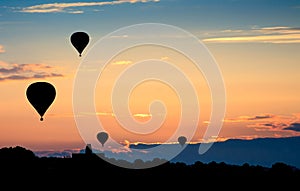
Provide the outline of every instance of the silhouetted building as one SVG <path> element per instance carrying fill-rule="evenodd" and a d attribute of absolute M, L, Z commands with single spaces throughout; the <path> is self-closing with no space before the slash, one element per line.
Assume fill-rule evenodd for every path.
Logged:
<path fill-rule="evenodd" d="M 91 144 L 87 144 L 85 148 L 85 149 L 84 153 L 72 153 L 72 158 L 77 159 L 86 159 L 95 157 L 99 157 L 97 155 L 93 153 Z"/>
<path fill-rule="evenodd" d="M 92 150 L 91 144 L 87 144 L 85 148 L 85 154 L 87 155 L 91 155 L 93 153 Z"/>

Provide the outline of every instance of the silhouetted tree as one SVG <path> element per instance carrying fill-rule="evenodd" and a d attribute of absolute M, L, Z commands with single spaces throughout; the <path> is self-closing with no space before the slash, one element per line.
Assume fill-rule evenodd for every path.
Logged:
<path fill-rule="evenodd" d="M 0 149 L 0 159 L 17 160 L 24 160 L 33 159 L 37 158 L 34 153 L 30 150 L 24 148 L 20 146 L 15 146 L 17 147 L 5 147 Z"/>

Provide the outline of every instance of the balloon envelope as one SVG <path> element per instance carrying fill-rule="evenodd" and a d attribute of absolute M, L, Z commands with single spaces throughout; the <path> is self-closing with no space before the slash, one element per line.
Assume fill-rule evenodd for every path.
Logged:
<path fill-rule="evenodd" d="M 70 40 L 72 44 L 78 52 L 80 57 L 81 57 L 81 55 L 86 46 L 88 45 L 89 41 L 89 35 L 87 33 L 83 32 L 75 32 L 71 35 Z"/>
<path fill-rule="evenodd" d="M 178 137 L 178 141 L 182 147 L 186 142 L 187 140 L 187 138 L 183 136 L 179 136 L 181 137 Z"/>
<path fill-rule="evenodd" d="M 105 132 L 99 132 L 97 135 L 98 142 L 99 141 L 102 145 L 103 147 L 104 145 L 104 144 L 108 139 L 108 134 Z"/>
<path fill-rule="evenodd" d="M 42 121 L 43 121 L 43 117 L 45 113 L 49 107 L 53 102 L 56 96 L 56 91 L 53 85 L 47 82 L 36 82 L 29 85 L 26 91 L 26 95 L 28 100 L 30 103 L 39 114 L 41 118 L 39 119 Z"/>

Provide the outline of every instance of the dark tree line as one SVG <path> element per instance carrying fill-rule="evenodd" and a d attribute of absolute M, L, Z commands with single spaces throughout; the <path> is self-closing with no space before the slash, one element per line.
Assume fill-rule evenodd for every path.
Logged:
<path fill-rule="evenodd" d="M 24 148 L 18 146 L 13 148 L 4 148 L 0 149 L 0 170 L 2 183 L 12 181 L 25 181 L 28 183 L 45 182 L 58 184 L 72 186 L 83 183 L 91 186 L 98 183 L 104 183 L 108 184 L 112 180 L 117 182 L 114 184 L 110 184 L 111 188 L 121 186 L 119 182 L 127 180 L 134 185 L 140 183 L 150 188 L 155 185 L 168 185 L 176 188 L 176 185 L 185 185 L 190 186 L 203 185 L 215 187 L 223 186 L 226 187 L 234 187 L 237 183 L 241 183 L 248 188 L 254 187 L 258 185 L 267 187 L 281 185 L 290 186 L 296 184 L 300 179 L 300 170 L 292 166 L 280 162 L 276 163 L 269 168 L 261 166 L 250 165 L 246 163 L 240 166 L 223 163 L 217 163 L 213 161 L 209 163 L 203 163 L 199 161 L 191 165 L 183 163 L 176 163 L 166 162 L 163 164 L 155 167 L 144 169 L 128 169 L 119 167 L 112 164 L 91 153 L 86 154 L 82 154 L 82 157 L 70 158 L 42 157 L 35 156 L 33 152 Z M 216 182 L 211 185 L 211 181 Z M 133 167 L 136 164 L 132 163 Z M 140 163 L 142 161 L 135 161 Z M 9 185 L 14 186 L 14 184 Z"/>

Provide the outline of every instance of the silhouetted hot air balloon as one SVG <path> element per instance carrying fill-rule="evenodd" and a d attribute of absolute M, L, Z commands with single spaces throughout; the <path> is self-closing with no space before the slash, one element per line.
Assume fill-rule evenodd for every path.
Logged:
<path fill-rule="evenodd" d="M 86 46 L 88 45 L 89 41 L 89 35 L 87 33 L 83 32 L 75 32 L 71 35 L 70 40 L 72 44 L 78 52 L 80 57 L 81 57 L 81 55 Z"/>
<path fill-rule="evenodd" d="M 97 135 L 98 142 L 99 141 L 102 145 L 103 147 L 104 145 L 104 144 L 108 139 L 108 134 L 105 132 L 99 132 Z"/>
<path fill-rule="evenodd" d="M 53 102 L 56 96 L 56 92 L 55 87 L 51 84 L 47 82 L 34 82 L 27 87 L 26 94 L 27 98 L 30 103 L 39 114 L 41 118 L 40 117 L 40 121 L 43 121 L 43 117 L 45 113 L 49 107 Z"/>
<path fill-rule="evenodd" d="M 183 136 L 179 136 L 181 137 L 178 137 L 178 141 L 182 147 L 186 142 L 187 140 L 187 138 Z"/>

